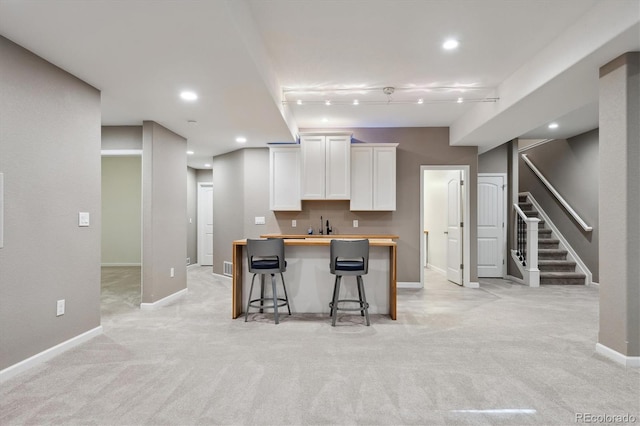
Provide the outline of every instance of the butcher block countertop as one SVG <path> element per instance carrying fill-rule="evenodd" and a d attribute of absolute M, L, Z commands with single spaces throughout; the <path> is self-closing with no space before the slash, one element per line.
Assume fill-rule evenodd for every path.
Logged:
<path fill-rule="evenodd" d="M 327 235 L 319 234 L 314 234 L 310 235 L 306 234 L 264 234 L 259 237 L 264 238 L 273 238 L 296 239 L 318 238 L 327 239 L 390 239 L 395 240 L 399 239 L 399 235 L 381 234 L 331 234 Z"/>

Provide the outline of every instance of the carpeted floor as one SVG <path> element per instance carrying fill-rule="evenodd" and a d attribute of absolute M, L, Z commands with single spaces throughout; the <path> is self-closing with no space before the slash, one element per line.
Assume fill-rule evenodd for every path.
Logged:
<path fill-rule="evenodd" d="M 460 288 L 428 270 L 425 290 L 398 290 L 398 321 L 373 314 L 371 327 L 365 327 L 360 316 L 344 315 L 333 329 L 328 317 L 317 315 L 282 315 L 280 325 L 273 325 L 271 314 L 251 314 L 248 321 L 230 319 L 231 281 L 213 276 L 209 268 L 197 267 L 188 269 L 188 295 L 171 305 L 152 311 L 139 310 L 139 270 L 109 268 L 103 275 L 102 335 L 0 385 L 0 424 L 5 425 L 231 425 L 257 424 L 268 425 L 404 425 L 564 425 L 580 423 L 589 416 L 632 415 L 640 423 L 640 371 L 622 367 L 594 353 L 598 326 L 598 287 L 570 286 L 549 286 L 533 289 L 501 280 L 481 280 L 481 289 Z"/>

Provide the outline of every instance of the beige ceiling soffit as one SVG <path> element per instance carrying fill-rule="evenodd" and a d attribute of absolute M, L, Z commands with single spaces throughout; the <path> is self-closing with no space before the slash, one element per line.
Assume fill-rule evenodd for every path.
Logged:
<path fill-rule="evenodd" d="M 553 86 L 553 81 L 587 59 L 608 43 L 637 26 L 640 21 L 637 11 L 637 2 L 610 2 L 604 1 L 598 3 L 578 21 L 571 26 L 552 43 L 541 51 L 500 84 L 494 96 L 500 98 L 499 102 L 490 105 L 484 104 L 475 105 L 450 127 L 450 145 L 477 145 L 501 143 L 518 136 L 518 131 L 526 131 L 536 126 L 527 127 L 532 122 L 513 123 L 509 125 L 501 126 L 509 114 L 505 113 L 524 101 L 529 96 L 528 100 L 546 97 L 536 94 L 546 86 Z M 494 128 L 510 128 L 516 135 L 508 135 L 504 131 L 504 140 L 496 141 L 489 141 L 482 139 L 487 135 L 486 126 Z M 583 95 L 575 93 L 578 98 Z M 575 108 L 580 105 L 571 105 Z M 513 114 L 508 118 L 513 119 Z"/>
<path fill-rule="evenodd" d="M 275 71 L 270 57 L 258 32 L 249 6 L 245 0 L 227 0 L 226 5 L 230 15 L 234 22 L 238 33 L 247 49 L 275 104 L 282 116 L 291 134 L 293 140 L 298 133 L 298 127 L 291 112 L 283 106 L 281 96 L 281 86 Z"/>

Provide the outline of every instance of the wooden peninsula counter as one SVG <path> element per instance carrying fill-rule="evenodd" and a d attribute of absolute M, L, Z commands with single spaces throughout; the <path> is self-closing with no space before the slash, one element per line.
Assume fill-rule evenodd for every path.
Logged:
<path fill-rule="evenodd" d="M 305 313 L 329 313 L 328 304 L 332 294 L 334 277 L 329 270 L 329 247 L 331 239 L 369 239 L 370 245 L 369 273 L 363 277 L 371 313 L 387 313 L 394 321 L 396 317 L 396 294 L 397 280 L 396 275 L 397 253 L 397 244 L 393 240 L 399 238 L 394 235 L 295 235 L 269 234 L 261 237 L 283 238 L 286 252 L 287 270 L 284 274 L 290 301 L 292 312 Z M 233 241 L 232 311 L 232 318 L 238 318 L 243 312 L 252 275 L 248 271 L 245 252 L 246 239 Z M 350 283 L 342 288 L 354 290 L 356 286 Z"/>

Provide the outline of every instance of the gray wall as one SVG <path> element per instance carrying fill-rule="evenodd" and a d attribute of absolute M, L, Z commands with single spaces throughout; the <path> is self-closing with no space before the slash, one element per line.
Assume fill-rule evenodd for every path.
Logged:
<path fill-rule="evenodd" d="M 0 172 L 4 174 L 4 248 L 0 248 L 0 370 L 99 326 L 100 322 L 100 234 L 101 222 L 100 199 L 100 128 L 101 116 L 99 91 L 8 40 L 0 36 Z M 90 212 L 91 227 L 78 228 L 78 212 Z M 56 303 L 58 299 L 66 299 L 66 314 L 56 318 Z"/>
<path fill-rule="evenodd" d="M 103 126 L 101 130 L 102 139 L 101 144 L 103 150 L 122 150 L 130 149 L 142 150 L 142 126 Z"/>
<path fill-rule="evenodd" d="M 187 227 L 187 252 L 188 264 L 192 264 L 197 263 L 197 190 L 197 170 L 189 167 L 187 169 L 187 217 L 186 221 Z"/>
<path fill-rule="evenodd" d="M 245 218 L 244 207 L 244 199 L 245 185 L 244 180 L 245 158 L 245 149 L 214 157 L 212 165 L 213 191 L 213 271 L 222 275 L 223 267 L 223 261 L 232 261 L 232 242 L 237 239 L 255 237 L 255 232 L 245 232 L 244 225 Z M 248 188 L 249 191 L 264 192 L 264 184 L 256 188 Z M 268 169 L 268 149 L 263 149 L 265 156 Z M 268 204 L 264 210 L 265 217 L 268 209 Z M 264 179 L 266 184 L 268 189 L 268 180 Z"/>
<path fill-rule="evenodd" d="M 102 250 L 101 257 L 103 266 L 132 265 L 141 265 L 142 214 L 142 177 L 141 156 L 114 156 L 112 157 L 102 157 L 102 219 L 101 244 Z"/>
<path fill-rule="evenodd" d="M 599 343 L 626 356 L 640 357 L 640 218 L 638 213 L 640 209 L 640 52 L 629 52 L 615 59 L 600 69 L 599 101 L 600 133 L 600 225 L 601 229 L 600 250 L 601 255 L 599 319 L 600 323 L 598 339 Z"/>
<path fill-rule="evenodd" d="M 593 228 L 592 232 L 585 232 L 524 162 L 519 157 L 519 185 L 520 191 L 530 192 L 549 216 L 552 221 L 592 272 L 594 281 L 599 282 L 599 243 L 598 184 L 599 154 L 598 133 L 597 129 L 566 140 L 562 139 L 552 141 L 527 150 L 523 152 L 580 216 Z"/>
<path fill-rule="evenodd" d="M 186 139 L 151 121 L 144 121 L 143 127 L 143 260 L 142 303 L 152 303 L 186 288 L 187 229 L 185 222 L 187 215 L 187 190 Z M 174 268 L 175 276 L 170 278 L 170 268 Z"/>
<path fill-rule="evenodd" d="M 508 173 L 508 143 L 505 143 L 491 150 L 481 154 L 478 157 L 478 173 Z"/>
<path fill-rule="evenodd" d="M 476 207 L 477 201 L 477 147 L 450 147 L 448 128 L 356 128 L 341 130 L 353 132 L 354 139 L 364 142 L 380 143 L 387 142 L 399 143 L 397 154 L 397 210 L 393 212 L 349 212 L 349 201 L 303 201 L 302 212 L 270 212 L 269 207 L 269 158 L 267 149 L 246 149 L 214 158 L 213 168 L 214 178 L 214 272 L 221 273 L 223 260 L 231 261 L 231 245 L 233 240 L 272 232 L 293 233 L 305 233 L 310 224 L 317 231 L 320 215 L 329 220 L 337 233 L 381 233 L 398 235 L 398 281 L 418 282 L 420 278 L 420 240 L 422 233 L 420 226 L 420 165 L 470 165 L 471 281 L 477 281 Z M 254 225 L 254 216 L 266 216 L 266 226 Z M 359 228 L 352 228 L 352 219 L 359 219 Z M 297 228 L 291 228 L 291 219 L 297 219 Z M 303 131 L 319 131 L 316 129 L 304 129 Z"/>

